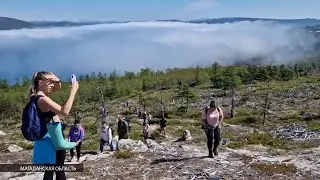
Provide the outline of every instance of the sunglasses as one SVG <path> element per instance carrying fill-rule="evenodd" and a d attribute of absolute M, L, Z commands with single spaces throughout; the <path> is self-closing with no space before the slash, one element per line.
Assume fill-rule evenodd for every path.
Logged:
<path fill-rule="evenodd" d="M 42 78 L 45 80 L 49 81 L 53 83 L 61 83 L 63 81 L 59 80 L 52 80 L 54 79 Z"/>

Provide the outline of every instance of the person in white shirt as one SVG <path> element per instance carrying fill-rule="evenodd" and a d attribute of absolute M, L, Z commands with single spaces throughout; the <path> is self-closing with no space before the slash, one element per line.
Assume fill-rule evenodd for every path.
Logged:
<path fill-rule="evenodd" d="M 110 151 L 113 151 L 112 141 L 113 139 L 112 128 L 109 126 L 108 126 L 106 122 L 102 122 L 102 127 L 100 135 L 100 150 L 102 154 L 104 147 L 105 143 L 109 143 L 108 144 L 110 148 Z"/>

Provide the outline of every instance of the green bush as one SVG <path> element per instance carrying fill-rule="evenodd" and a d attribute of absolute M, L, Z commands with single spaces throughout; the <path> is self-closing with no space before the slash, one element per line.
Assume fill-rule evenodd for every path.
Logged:
<path fill-rule="evenodd" d="M 182 117 L 186 114 L 187 110 L 187 106 L 180 106 L 176 109 L 176 113 L 175 114 L 180 117 Z"/>
<path fill-rule="evenodd" d="M 124 111 L 123 114 L 123 115 L 127 116 L 131 116 L 133 114 L 131 110 L 128 109 Z"/>
<path fill-rule="evenodd" d="M 18 146 L 19 146 L 26 150 L 29 150 L 33 149 L 33 144 L 32 143 L 20 142 L 19 141 Z"/>
<path fill-rule="evenodd" d="M 301 120 L 299 119 L 301 119 L 299 115 L 297 114 L 290 114 L 282 116 L 279 118 L 279 120 L 284 121 Z"/>
<path fill-rule="evenodd" d="M 287 145 L 285 141 L 275 138 L 274 138 L 272 134 L 266 133 L 260 133 L 256 132 L 251 134 L 247 137 L 247 143 L 250 144 L 260 144 L 266 146 L 268 146 L 285 149 L 287 148 Z"/>
<path fill-rule="evenodd" d="M 125 159 L 132 158 L 135 154 L 136 153 L 126 150 L 118 150 L 120 151 L 116 151 L 113 155 L 113 157 L 115 157 L 117 159 Z"/>
<path fill-rule="evenodd" d="M 150 136 L 152 140 L 159 140 L 161 136 L 160 137 L 160 132 L 157 128 L 157 130 L 153 131 Z"/>
<path fill-rule="evenodd" d="M 264 173 L 267 173 L 271 175 L 276 174 L 295 174 L 297 171 L 297 167 L 292 164 L 288 164 L 282 163 L 278 164 L 264 163 L 252 163 L 251 162 L 250 167 L 260 171 Z"/>
<path fill-rule="evenodd" d="M 129 138 L 135 140 L 143 140 L 144 138 L 142 132 L 142 130 L 136 129 L 134 131 L 133 129 L 129 135 Z"/>
<path fill-rule="evenodd" d="M 266 146 L 283 149 L 288 149 L 293 148 L 292 144 L 283 140 L 278 139 L 273 137 L 271 134 L 262 132 L 256 132 L 249 134 L 240 139 L 237 139 L 236 141 L 228 143 L 228 147 L 236 149 L 239 148 L 243 147 L 247 145 L 261 145 Z"/>
<path fill-rule="evenodd" d="M 237 117 L 246 116 L 260 115 L 259 114 L 260 112 L 256 110 L 251 109 L 247 108 L 239 107 L 237 108 L 235 108 L 235 113 Z"/>
<path fill-rule="evenodd" d="M 256 115 L 250 115 L 248 116 L 240 116 L 233 118 L 228 119 L 225 121 L 231 124 L 256 124 L 261 122 L 262 118 Z"/>
<path fill-rule="evenodd" d="M 198 110 L 191 109 L 186 113 L 185 113 L 183 117 L 193 119 L 201 119 L 202 112 Z"/>

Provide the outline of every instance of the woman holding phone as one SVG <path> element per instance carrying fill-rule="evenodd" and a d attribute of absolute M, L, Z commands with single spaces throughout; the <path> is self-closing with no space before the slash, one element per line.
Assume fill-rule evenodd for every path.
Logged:
<path fill-rule="evenodd" d="M 61 89 L 61 80 L 55 75 L 51 72 L 43 72 L 37 72 L 33 74 L 32 83 L 29 91 L 28 96 L 30 100 L 36 101 L 36 105 L 38 110 L 38 116 L 41 121 L 48 123 L 52 121 L 55 123 L 61 124 L 61 119 L 58 117 L 64 117 L 68 116 L 73 104 L 74 99 L 79 86 L 77 80 L 73 81 L 71 87 L 69 96 L 66 102 L 62 105 L 60 105 L 55 102 L 49 97 L 51 93 L 57 91 Z M 62 166 L 64 165 L 66 150 L 55 150 L 55 144 L 50 136 L 50 133 L 47 133 L 42 139 L 34 141 L 33 162 L 35 164 L 40 164 L 57 165 Z M 56 180 L 65 180 L 66 178 L 64 171 L 56 171 Z M 53 179 L 53 171 L 48 171 L 44 173 L 44 180 Z M 60 132 L 60 128 L 56 131 Z M 62 127 L 61 132 L 62 134 Z"/>

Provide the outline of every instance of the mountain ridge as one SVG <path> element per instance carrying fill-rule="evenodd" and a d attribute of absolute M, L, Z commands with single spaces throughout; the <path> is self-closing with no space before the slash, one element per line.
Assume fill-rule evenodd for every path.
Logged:
<path fill-rule="evenodd" d="M 26 29 L 35 28 L 61 27 L 83 26 L 85 25 L 106 24 L 119 23 L 138 22 L 136 21 L 69 21 L 65 20 L 61 21 L 26 21 L 13 18 L 9 17 L 0 17 L 0 30 Z M 228 17 L 224 18 L 208 18 L 189 20 L 170 19 L 154 20 L 156 22 L 177 22 L 190 23 L 203 24 L 201 23 L 210 24 L 214 24 L 233 23 L 247 21 L 251 22 L 258 21 L 268 21 L 290 25 L 294 25 L 300 27 L 307 27 L 320 26 L 320 19 L 309 18 L 299 19 L 281 19 L 259 18 L 235 17 Z M 147 20 L 142 22 L 148 22 Z"/>

